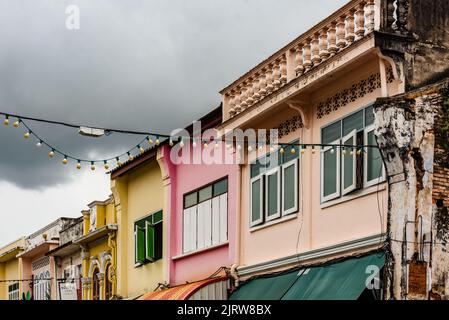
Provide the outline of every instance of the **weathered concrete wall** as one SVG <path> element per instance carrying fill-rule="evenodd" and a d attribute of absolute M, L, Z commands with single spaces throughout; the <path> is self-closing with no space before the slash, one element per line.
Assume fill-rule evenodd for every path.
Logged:
<path fill-rule="evenodd" d="M 398 6 L 394 13 L 398 18 L 389 19 L 382 17 L 384 22 L 380 33 L 376 35 L 376 43 L 381 49 L 383 54 L 394 59 L 399 72 L 403 72 L 402 76 L 407 90 L 415 89 L 436 81 L 449 75 L 449 0 L 383 0 L 384 6 L 388 6 L 388 2 L 393 2 Z M 385 9 L 383 15 L 392 15 L 393 11 Z"/>
<path fill-rule="evenodd" d="M 418 92 L 410 93 L 393 98 L 379 99 L 375 104 L 377 141 L 382 151 L 388 173 L 389 191 L 388 233 L 389 241 L 388 260 L 386 270 L 386 298 L 401 299 L 412 299 L 443 298 L 448 294 L 449 256 L 445 242 L 449 235 L 449 219 L 447 212 L 449 181 L 447 168 L 436 163 L 435 153 L 440 135 L 436 134 L 441 126 L 442 100 L 440 92 L 442 84 L 428 88 L 424 88 Z"/>
<path fill-rule="evenodd" d="M 442 111 L 436 117 L 435 135 L 436 139 L 435 148 L 433 199 L 433 215 L 432 232 L 434 239 L 434 244 L 432 252 L 432 286 L 431 297 L 434 299 L 449 299 L 449 277 L 448 273 L 449 267 L 449 209 L 449 132 L 449 93 L 447 89 L 443 91 Z"/>

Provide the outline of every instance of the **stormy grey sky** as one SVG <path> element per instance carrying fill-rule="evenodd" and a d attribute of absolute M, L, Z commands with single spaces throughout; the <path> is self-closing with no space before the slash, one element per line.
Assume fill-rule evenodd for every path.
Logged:
<path fill-rule="evenodd" d="M 345 0 L 63 0 L 0 0 L 0 111 L 96 126 L 164 132 L 184 126 L 220 104 L 219 91 L 243 73 L 348 1 Z M 32 232 L 61 216 L 77 217 L 88 202 L 107 197 L 110 192 L 108 177 L 100 170 L 93 174 L 87 171 L 77 172 L 73 166 L 63 167 L 58 159 L 48 159 L 46 148 L 36 149 L 34 141 L 23 141 L 23 129 L 0 126 L 0 246 Z M 140 137 L 112 135 L 99 139 L 83 138 L 70 129 L 44 125 L 29 122 L 30 127 L 51 143 L 72 155 L 86 158 L 111 156 L 125 151 L 137 143 Z M 80 30 L 66 29 L 66 7 L 72 4 L 80 8 Z"/>

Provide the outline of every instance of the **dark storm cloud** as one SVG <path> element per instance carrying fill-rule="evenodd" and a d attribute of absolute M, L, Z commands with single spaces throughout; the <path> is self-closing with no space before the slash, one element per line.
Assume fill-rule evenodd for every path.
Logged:
<path fill-rule="evenodd" d="M 46 0 L 1 0 L 0 5 L 0 110 L 28 115 L 91 125 L 163 132 L 170 132 L 172 128 L 182 127 L 220 103 L 218 91 L 247 70 L 347 1 L 340 0 L 301 1 L 295 0 L 183 0 L 102 0 L 68 1 Z M 45 151 L 36 151 L 31 142 L 23 142 L 21 129 L 0 128 L 0 178 L 26 188 L 41 188 L 67 182 L 75 177 L 53 161 L 49 161 Z M 120 137 L 116 135 L 94 141 L 76 135 L 74 130 L 32 124 L 40 134 L 71 154 L 85 158 L 93 152 L 100 157 L 122 151 L 136 143 L 139 137 Z M 81 28 L 76 32 L 65 28 L 65 9 L 68 4 L 78 5 L 81 13 Z"/>

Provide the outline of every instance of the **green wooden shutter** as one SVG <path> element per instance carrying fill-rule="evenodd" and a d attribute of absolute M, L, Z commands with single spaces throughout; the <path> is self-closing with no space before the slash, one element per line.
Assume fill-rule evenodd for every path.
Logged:
<path fill-rule="evenodd" d="M 263 222 L 263 176 L 259 176 L 251 180 L 251 226 L 254 226 Z"/>
<path fill-rule="evenodd" d="M 146 259 L 149 261 L 155 261 L 155 230 L 154 225 L 146 221 L 145 224 L 146 252 L 145 251 Z"/>
<path fill-rule="evenodd" d="M 136 263 L 144 263 L 145 261 L 145 233 L 144 229 L 136 225 L 135 228 L 135 238 L 136 258 Z"/>

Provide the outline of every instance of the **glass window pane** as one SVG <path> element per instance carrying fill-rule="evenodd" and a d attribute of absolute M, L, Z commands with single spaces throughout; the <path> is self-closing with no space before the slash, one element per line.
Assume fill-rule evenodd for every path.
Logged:
<path fill-rule="evenodd" d="M 252 183 L 252 194 L 251 196 L 252 206 L 251 221 L 256 221 L 260 219 L 261 217 L 261 208 L 261 181 L 260 179 L 253 182 Z"/>
<path fill-rule="evenodd" d="M 163 212 L 161 211 L 158 212 L 152 215 L 153 220 L 152 218 L 152 223 L 155 224 L 162 221 L 163 217 Z"/>
<path fill-rule="evenodd" d="M 359 130 L 363 129 L 364 125 L 364 114 L 363 110 L 360 111 L 351 115 L 347 117 L 343 120 L 343 136 L 347 135 L 348 134 L 355 129 Z"/>
<path fill-rule="evenodd" d="M 199 191 L 199 202 L 202 202 L 211 198 L 212 198 L 212 186 L 211 186 L 204 188 Z"/>
<path fill-rule="evenodd" d="M 282 164 L 286 163 L 290 161 L 299 157 L 300 151 L 299 146 L 297 145 L 289 145 L 284 148 L 285 150 L 284 154 L 282 156 Z M 298 144 L 299 142 L 299 140 L 296 140 L 290 143 L 294 144 Z M 292 153 L 292 149 L 296 150 L 294 151 L 296 152 Z"/>
<path fill-rule="evenodd" d="M 279 189 L 278 182 L 278 174 L 280 173 L 275 173 L 268 176 L 267 175 L 268 191 L 268 211 L 267 215 L 269 216 L 278 213 L 278 187 Z"/>
<path fill-rule="evenodd" d="M 337 162 L 337 152 L 331 153 L 332 148 L 324 153 L 324 165 L 323 163 L 324 169 L 324 196 L 327 196 L 336 192 L 337 192 L 337 174 L 336 170 Z"/>
<path fill-rule="evenodd" d="M 257 161 L 257 163 L 251 164 L 251 170 L 250 168 L 251 174 L 251 178 L 258 176 L 260 173 L 260 165 Z"/>
<path fill-rule="evenodd" d="M 292 165 L 286 168 L 285 168 L 283 177 L 284 181 L 283 187 L 284 191 L 284 210 L 287 210 L 292 208 L 295 207 L 295 197 L 296 199 L 295 190 L 295 185 L 297 177 L 296 178 L 295 171 L 295 166 L 293 163 Z"/>
<path fill-rule="evenodd" d="M 371 106 L 365 109 L 365 126 L 368 126 L 374 123 L 374 111 L 373 106 Z"/>
<path fill-rule="evenodd" d="M 224 179 L 214 184 L 213 197 L 226 193 L 228 190 L 228 179 Z"/>
<path fill-rule="evenodd" d="M 378 148 L 367 148 L 367 161 L 368 165 L 367 170 L 367 181 L 371 181 L 371 180 L 380 178 L 382 175 L 382 160 L 380 152 Z M 377 145 L 374 134 L 374 131 L 372 131 L 367 134 L 368 141 L 367 142 L 368 145 Z"/>
<path fill-rule="evenodd" d="M 329 144 L 336 140 L 340 139 L 341 137 L 341 121 L 339 121 L 322 129 L 322 143 L 325 144 Z"/>
<path fill-rule="evenodd" d="M 187 208 L 197 204 L 197 192 L 193 192 L 193 193 L 186 195 L 184 201 L 184 208 Z"/>
<path fill-rule="evenodd" d="M 354 163 L 354 158 L 352 154 L 350 153 L 354 151 L 353 150 L 349 148 L 344 148 L 345 152 L 343 153 L 342 151 L 342 155 L 344 170 L 344 182 L 343 180 L 344 189 L 348 188 L 354 184 L 354 173 L 353 169 L 355 164 Z M 343 144 L 348 145 L 356 145 L 356 143 L 354 137 L 352 137 L 343 142 Z"/>

